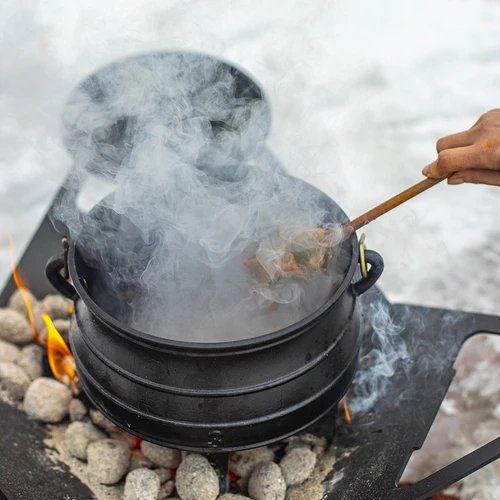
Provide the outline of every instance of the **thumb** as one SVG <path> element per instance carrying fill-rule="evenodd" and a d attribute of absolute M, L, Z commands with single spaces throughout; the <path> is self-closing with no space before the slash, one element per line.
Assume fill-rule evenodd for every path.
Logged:
<path fill-rule="evenodd" d="M 447 183 L 452 185 L 465 183 L 482 184 L 490 185 L 495 186 L 500 186 L 500 171 L 497 171 L 485 169 L 469 169 L 460 171 L 450 176 Z"/>

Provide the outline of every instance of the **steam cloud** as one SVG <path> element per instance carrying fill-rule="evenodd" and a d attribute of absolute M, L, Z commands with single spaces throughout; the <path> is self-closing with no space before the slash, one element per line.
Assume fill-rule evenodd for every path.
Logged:
<path fill-rule="evenodd" d="M 54 214 L 55 219 L 65 224 L 90 265 L 97 270 L 97 277 L 90 286 L 93 299 L 110 314 L 138 329 L 160 337 L 189 341 L 216 342 L 254 337 L 289 326 L 315 311 L 333 294 L 333 285 L 347 263 L 339 256 L 326 272 L 316 271 L 309 283 L 284 278 L 275 286 L 257 284 L 243 262 L 257 253 L 260 262 L 268 269 L 285 250 L 286 244 L 312 246 L 315 242 L 304 237 L 301 228 L 337 223 L 322 194 L 308 185 L 286 174 L 264 144 L 270 121 L 267 104 L 256 95 L 256 89 L 239 73 L 217 60 L 196 54 L 168 54 L 131 59 L 101 71 L 70 97 L 65 118 L 68 143 L 75 157 L 73 180 Z M 114 180 L 115 190 L 88 213 L 79 213 L 74 204 L 74 192 L 89 170 Z"/>

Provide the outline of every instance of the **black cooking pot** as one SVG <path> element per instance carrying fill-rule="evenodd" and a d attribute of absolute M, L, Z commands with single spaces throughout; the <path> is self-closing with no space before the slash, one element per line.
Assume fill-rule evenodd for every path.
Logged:
<path fill-rule="evenodd" d="M 260 446 L 282 439 L 309 426 L 338 404 L 352 381 L 357 366 L 360 343 L 361 319 L 357 298 L 377 281 L 383 270 L 383 259 L 375 252 L 366 250 L 366 260 L 371 265 L 367 277 L 359 279 L 358 266 L 359 251 L 357 238 L 355 234 L 341 243 L 340 269 L 344 277 L 339 287 L 329 301 L 308 317 L 282 330 L 247 340 L 219 343 L 193 343 L 168 340 L 136 330 L 114 318 L 98 304 L 102 292 L 99 271 L 87 263 L 81 250 L 71 242 L 67 256 L 68 281 L 60 274 L 66 265 L 64 256 L 53 258 L 47 263 L 46 274 L 51 283 L 63 294 L 75 301 L 70 340 L 80 382 L 91 401 L 112 421 L 130 433 L 157 444 L 202 452 L 232 451 Z M 325 222 L 347 222 L 347 217 L 337 204 L 326 195 L 310 185 L 302 183 L 326 210 Z"/>

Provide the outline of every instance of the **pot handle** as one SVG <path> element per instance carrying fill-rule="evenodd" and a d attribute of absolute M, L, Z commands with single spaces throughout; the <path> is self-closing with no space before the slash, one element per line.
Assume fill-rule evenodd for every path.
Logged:
<path fill-rule="evenodd" d="M 370 268 L 367 273 L 366 277 L 364 277 L 360 280 L 352 285 L 352 289 L 355 295 L 359 296 L 364 293 L 374 285 L 380 277 L 384 269 L 384 261 L 381 255 L 376 252 L 372 250 L 365 250 L 364 255 L 366 263 L 370 264 Z"/>
<path fill-rule="evenodd" d="M 45 267 L 45 275 L 54 288 L 60 293 L 73 301 L 77 301 L 78 295 L 75 289 L 61 274 L 61 272 L 64 268 L 64 256 L 62 255 L 57 257 L 54 256 L 50 258 Z"/>

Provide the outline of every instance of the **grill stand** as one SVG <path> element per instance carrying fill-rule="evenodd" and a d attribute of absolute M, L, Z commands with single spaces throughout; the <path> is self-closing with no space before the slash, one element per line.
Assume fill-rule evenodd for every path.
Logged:
<path fill-rule="evenodd" d="M 215 453 L 213 454 L 205 454 L 205 456 L 212 466 L 216 472 L 219 478 L 219 486 L 220 494 L 222 495 L 229 492 L 229 473 L 228 475 L 229 453 Z"/>
<path fill-rule="evenodd" d="M 83 174 L 79 179 L 76 172 L 72 170 L 59 190 L 42 221 L 17 265 L 17 269 L 21 271 L 21 275 L 26 279 L 28 287 L 39 300 L 49 294 L 55 294 L 59 293 L 45 277 L 45 267 L 51 256 L 61 253 L 61 236 L 69 234 L 65 225 L 59 224 L 55 228 L 49 216 L 60 199 L 68 193 L 67 186 L 71 186 L 72 198 L 75 204 L 80 190 L 86 178 Z M 10 297 L 17 288 L 12 274 L 5 284 L 0 294 L 0 307 L 6 307 Z"/>
<path fill-rule="evenodd" d="M 328 500 L 424 500 L 487 465 L 500 457 L 500 437 L 494 440 L 468 455 L 408 488 L 398 488 L 397 485 L 413 452 L 422 446 L 455 374 L 453 365 L 464 342 L 477 333 L 500 334 L 500 317 L 473 313 L 405 305 L 390 305 L 377 289 L 367 293 L 362 299 L 365 305 L 376 300 L 384 300 L 395 323 L 405 325 L 399 338 L 406 343 L 410 358 L 406 371 L 401 365 L 391 378 L 386 392 L 374 405 L 373 411 L 363 416 L 354 415 L 352 425 L 339 421 L 333 444 L 337 460 L 334 470 L 326 480 Z M 367 327 L 364 338 L 367 342 L 362 348 L 365 353 L 371 349 L 371 327 Z"/>

